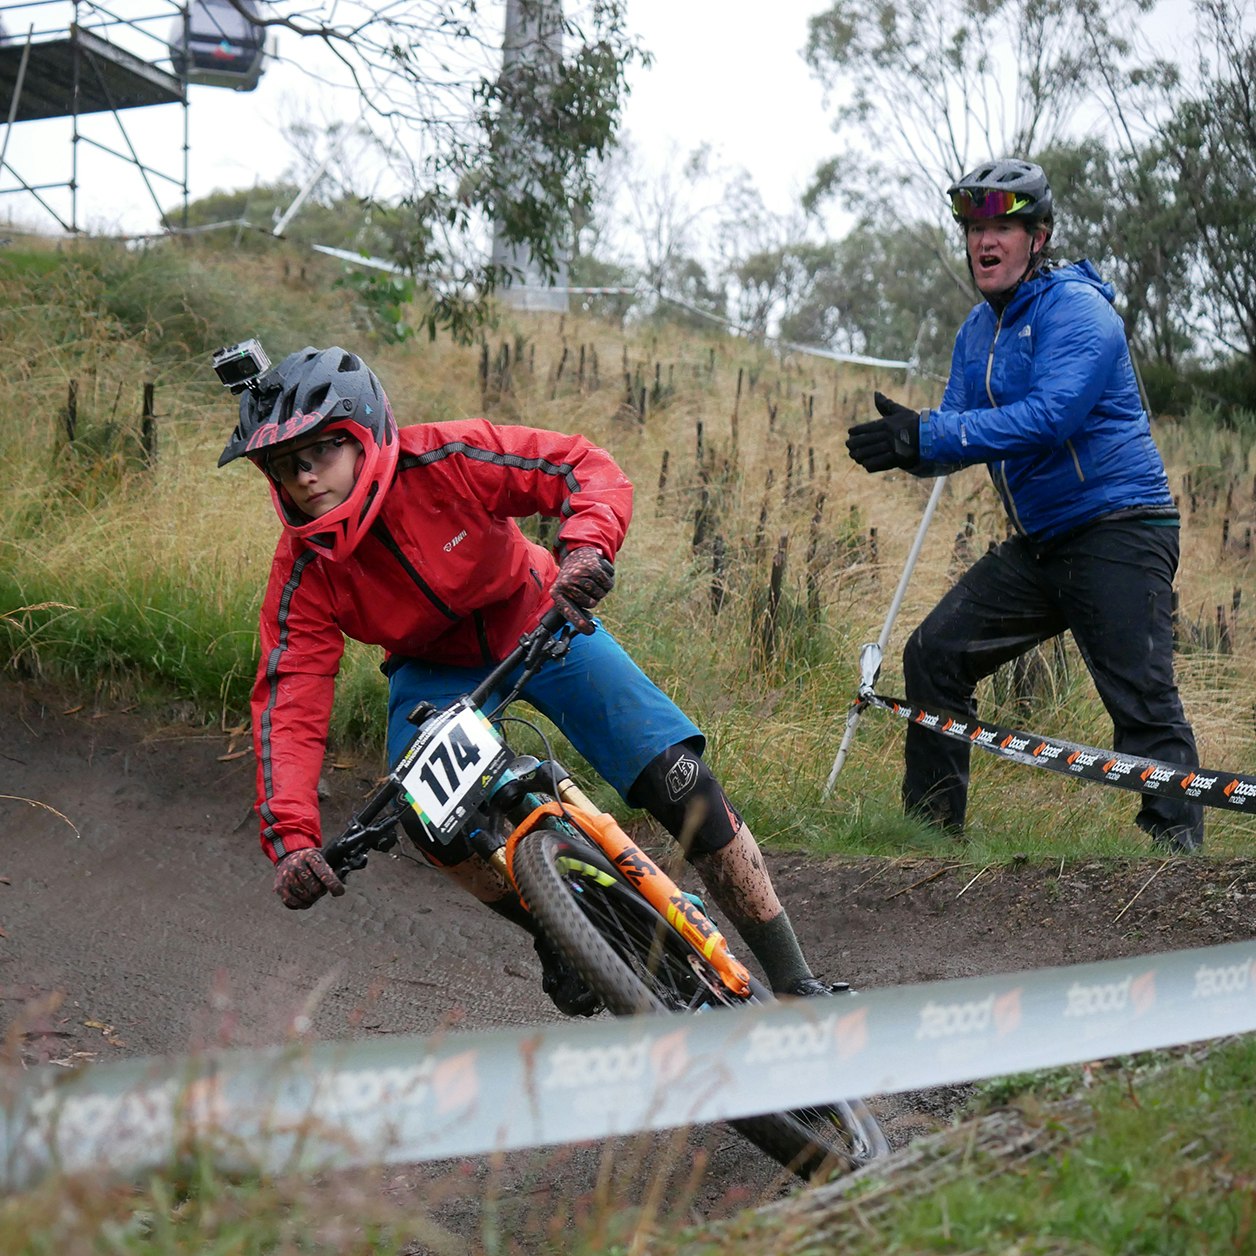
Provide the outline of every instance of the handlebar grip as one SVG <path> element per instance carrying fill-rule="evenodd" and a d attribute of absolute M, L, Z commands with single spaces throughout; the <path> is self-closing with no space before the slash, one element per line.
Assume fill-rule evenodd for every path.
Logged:
<path fill-rule="evenodd" d="M 549 635 L 568 623 L 567 617 L 559 607 L 555 605 L 545 612 L 540 621 L 539 627 L 545 629 Z"/>

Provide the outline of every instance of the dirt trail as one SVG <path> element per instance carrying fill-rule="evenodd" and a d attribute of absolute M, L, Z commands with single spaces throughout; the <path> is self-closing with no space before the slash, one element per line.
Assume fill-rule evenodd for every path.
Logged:
<path fill-rule="evenodd" d="M 0 683 L 0 946 L 0 1030 L 17 1034 L 26 1061 L 76 1063 L 184 1051 L 203 1045 L 253 1046 L 285 1042 L 302 1016 L 320 1039 L 535 1023 L 560 1019 L 540 989 L 537 961 L 516 930 L 452 890 L 431 869 L 408 857 L 379 858 L 351 880 L 345 897 L 297 914 L 277 904 L 250 810 L 253 765 L 241 739 L 179 725 L 159 729 L 133 713 L 93 708 L 41 685 Z M 869 988 L 1228 942 L 1250 936 L 1256 862 L 1175 859 L 1144 885 L 1162 861 L 991 870 L 960 896 L 974 869 L 935 860 L 818 861 L 795 855 L 769 855 L 773 876 L 816 970 Z M 499 1164 L 458 1166 L 455 1190 L 431 1191 L 454 1171 L 447 1164 L 386 1174 L 386 1188 L 403 1193 L 423 1181 L 441 1224 L 474 1248 L 485 1176 L 491 1174 L 520 1225 L 549 1223 L 555 1189 L 575 1200 L 596 1195 L 605 1150 L 581 1148 L 518 1154 Z M 705 1216 L 779 1195 L 786 1185 L 766 1159 L 724 1129 L 691 1134 L 675 1168 L 682 1185 L 698 1149 L 709 1159 L 705 1170 L 676 1196 Z M 947 1090 L 874 1104 L 899 1145 L 949 1115 L 961 1094 Z M 611 1188 L 630 1192 L 664 1155 L 664 1139 L 615 1147 Z M 326 816 L 344 819 L 371 784 L 362 771 L 331 771 Z"/>

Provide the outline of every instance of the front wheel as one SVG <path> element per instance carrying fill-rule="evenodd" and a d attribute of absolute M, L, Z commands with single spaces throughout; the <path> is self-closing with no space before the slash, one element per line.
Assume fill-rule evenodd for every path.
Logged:
<path fill-rule="evenodd" d="M 546 820 L 521 841 L 514 855 L 514 873 L 521 893 L 541 929 L 560 948 L 615 1015 L 662 1011 L 683 1012 L 771 1000 L 771 993 L 756 982 L 748 999 L 728 992 L 711 965 L 626 880 L 599 849 L 558 820 Z M 730 1122 L 739 1132 L 781 1164 L 805 1179 L 845 1172 L 886 1154 L 889 1148 L 877 1122 L 860 1099 L 811 1109 L 741 1118 Z"/>
<path fill-rule="evenodd" d="M 514 854 L 514 875 L 527 907 L 547 936 L 559 947 L 613 1013 L 621 1016 L 654 1011 L 692 1011 L 716 1004 L 731 1005 L 739 1000 L 724 987 L 716 971 L 624 878 L 602 851 L 582 836 L 568 831 L 564 822 L 547 820 L 525 837 Z"/>

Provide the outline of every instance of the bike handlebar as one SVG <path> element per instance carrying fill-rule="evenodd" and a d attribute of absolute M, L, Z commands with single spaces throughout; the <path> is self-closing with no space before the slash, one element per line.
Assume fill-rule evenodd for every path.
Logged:
<path fill-rule="evenodd" d="M 467 697 L 472 706 L 478 709 L 488 697 L 514 668 L 522 662 L 525 666 L 538 663 L 546 642 L 554 633 L 569 621 L 558 607 L 552 607 L 543 616 L 536 629 L 522 637 L 517 645 Z"/>
<path fill-rule="evenodd" d="M 396 840 L 392 832 L 397 816 L 377 824 L 381 814 L 397 800 L 400 782 L 390 775 L 353 816 L 341 834 L 323 848 L 324 855 L 335 871 L 343 878 L 351 871 L 364 866 L 368 850 L 385 848 Z M 518 644 L 466 698 L 478 710 L 493 691 L 518 665 L 523 664 L 525 676 L 542 661 L 548 643 L 555 632 L 569 621 L 560 609 L 553 607 L 544 615 L 535 629 L 521 637 Z M 516 695 L 512 692 L 501 705 L 506 706 Z"/>

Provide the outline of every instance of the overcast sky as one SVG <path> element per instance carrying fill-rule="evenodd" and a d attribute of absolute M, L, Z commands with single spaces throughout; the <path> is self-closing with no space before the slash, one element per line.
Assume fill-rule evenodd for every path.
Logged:
<path fill-rule="evenodd" d="M 747 168 L 770 209 L 782 212 L 794 205 L 817 163 L 833 153 L 835 145 L 820 87 L 800 59 L 809 17 L 825 8 L 820 0 L 628 0 L 629 25 L 655 58 L 651 70 L 634 70 L 624 125 L 640 155 L 659 161 L 710 142 L 726 166 Z M 203 87 L 191 88 L 189 181 L 193 198 L 217 188 L 240 188 L 281 176 L 291 157 L 280 133 L 284 120 L 307 112 L 308 81 L 283 61 L 269 70 L 258 90 L 248 94 Z M 79 144 L 79 224 L 98 231 L 140 231 L 157 229 L 157 213 L 138 173 L 115 158 Z M 9 139 L 7 161 L 30 183 L 66 181 L 71 173 L 68 120 L 16 125 Z M 145 162 L 176 177 L 182 170 L 183 120 L 177 105 L 124 112 L 131 140 Z M 0 195 L 0 221 L 11 215 L 20 222 L 49 222 L 27 195 Z M 0 10 L 10 36 L 24 33 L 26 22 L 43 20 L 26 8 Z M 119 149 L 124 145 L 107 114 L 91 124 L 103 141 Z M 1177 15 L 1167 25 L 1180 31 L 1190 0 L 1162 0 L 1161 8 Z M 163 205 L 178 203 L 178 189 L 154 175 L 149 177 Z M 297 36 L 282 32 L 278 49 L 285 59 L 297 56 Z M 49 190 L 44 195 L 68 218 L 68 192 Z M 10 173 L 0 171 L 0 189 L 16 186 Z"/>
<path fill-rule="evenodd" d="M 709 141 L 728 165 L 748 168 L 771 208 L 783 210 L 795 200 L 816 162 L 830 151 L 832 139 L 821 103 L 821 91 L 800 60 L 808 16 L 822 8 L 822 0 L 775 0 L 766 11 L 760 0 L 628 0 L 630 26 L 656 59 L 651 70 L 634 70 L 625 126 L 644 155 L 687 151 Z M 273 65 L 257 91 L 247 94 L 206 87 L 191 88 L 190 182 L 193 198 L 216 188 L 239 187 L 277 176 L 289 158 L 280 131 L 284 119 L 300 112 L 305 83 L 292 66 Z M 152 201 L 137 173 L 112 157 L 79 144 L 79 221 L 97 230 L 148 230 L 158 225 Z M 69 122 L 22 123 L 13 129 L 6 160 L 31 184 L 70 179 Z M 181 174 L 182 116 L 176 105 L 123 113 L 132 142 L 145 162 L 163 173 Z M 0 196 L 0 216 L 31 220 L 41 212 L 28 196 Z M 31 18 L 25 10 L 0 8 L 9 35 L 20 35 Z M 125 145 L 107 115 L 91 124 L 102 141 L 120 149 Z M 164 204 L 176 202 L 178 191 L 155 175 L 150 177 Z M 283 31 L 278 38 L 281 56 L 296 56 L 297 37 Z M 49 190 L 43 194 L 68 217 L 68 193 Z M 15 186 L 8 172 L 0 176 L 0 189 Z"/>

